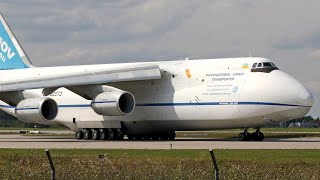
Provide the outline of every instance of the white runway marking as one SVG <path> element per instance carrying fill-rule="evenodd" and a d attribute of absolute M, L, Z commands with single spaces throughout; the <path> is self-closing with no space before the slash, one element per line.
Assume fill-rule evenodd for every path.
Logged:
<path fill-rule="evenodd" d="M 199 138 L 195 139 L 187 138 L 178 138 L 173 141 L 131 141 L 127 140 L 117 141 L 104 141 L 82 140 L 77 140 L 69 136 L 68 137 L 60 136 L 26 136 L 14 134 L 12 135 L 0 135 L 0 148 L 28 148 L 43 149 L 47 148 L 54 149 L 172 149 L 196 149 L 208 149 L 212 148 L 217 149 L 320 149 L 320 137 L 304 138 L 291 138 L 287 139 L 267 138 L 262 142 L 241 142 L 236 139 L 213 139 Z"/>

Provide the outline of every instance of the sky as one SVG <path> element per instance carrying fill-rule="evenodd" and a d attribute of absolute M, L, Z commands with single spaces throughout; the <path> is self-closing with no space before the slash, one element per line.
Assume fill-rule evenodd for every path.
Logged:
<path fill-rule="evenodd" d="M 261 0 L 257 1 L 247 0 L 120 0 L 92 0 L 88 1 L 82 0 L 55 1 L 51 0 L 1 0 L 0 9 L 34 65 L 39 66 L 58 66 L 67 65 L 112 63 L 184 59 L 188 57 L 192 59 L 255 56 L 269 58 L 281 69 L 305 84 L 314 95 L 316 102 L 310 114 L 315 117 L 320 117 L 320 63 L 320 1 L 314 0 L 303 1 L 299 0 Z"/>

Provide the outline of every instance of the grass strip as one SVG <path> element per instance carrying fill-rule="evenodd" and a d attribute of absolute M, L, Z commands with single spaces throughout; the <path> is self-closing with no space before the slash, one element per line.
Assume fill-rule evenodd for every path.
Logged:
<path fill-rule="evenodd" d="M 68 150 L 64 149 L 56 149 L 51 151 L 52 157 L 57 170 L 57 179 L 213 179 L 213 170 L 210 156 L 208 150 L 107 150 L 103 149 L 85 150 L 72 149 Z M 214 150 L 221 172 L 221 179 L 315 179 L 319 178 L 318 173 L 320 166 L 320 150 Z M 50 179 L 50 174 L 49 167 L 44 150 L 24 149 L 0 149 L 0 179 Z M 105 155 L 103 159 L 98 158 L 99 155 Z"/>

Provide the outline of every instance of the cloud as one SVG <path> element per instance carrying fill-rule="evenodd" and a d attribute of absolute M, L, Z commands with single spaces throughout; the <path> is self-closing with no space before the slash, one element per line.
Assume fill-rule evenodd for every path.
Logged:
<path fill-rule="evenodd" d="M 320 81 L 307 81 L 306 84 L 306 86 L 312 90 L 314 92 L 320 93 Z"/>
<path fill-rule="evenodd" d="M 320 49 L 317 49 L 313 51 L 308 55 L 313 59 L 320 60 Z"/>
<path fill-rule="evenodd" d="M 200 2 L 193 0 L 187 1 L 181 0 L 173 1 L 169 0 L 157 1 L 89 1 L 77 1 L 73 0 L 60 3 L 34 0 L 26 2 L 19 0 L 0 2 L 6 13 L 9 21 L 17 32 L 18 36 L 26 46 L 30 48 L 30 55 L 34 60 L 35 64 L 45 65 L 48 61 L 40 57 L 44 55 L 52 57 L 64 57 L 63 60 L 56 60 L 51 62 L 72 64 L 81 63 L 92 63 L 101 62 L 102 56 L 111 57 L 104 63 L 115 62 L 110 59 L 122 59 L 122 57 L 129 57 L 128 62 L 138 59 L 131 54 L 147 60 L 143 55 L 147 49 L 151 57 L 154 52 L 152 60 L 164 57 L 172 59 L 186 55 L 196 58 L 208 58 L 225 57 L 246 56 L 250 55 L 272 57 L 280 51 L 288 49 L 297 50 L 303 49 L 307 38 L 312 47 L 317 46 L 316 29 L 320 26 L 319 22 L 310 20 L 311 15 L 318 15 L 317 2 L 301 4 L 299 0 L 278 2 L 276 7 L 272 1 L 258 1 L 254 2 L 246 0 L 232 1 L 233 0 L 217 1 L 204 0 Z M 86 56 L 74 62 L 70 53 L 74 51 L 82 52 L 80 56 Z M 38 49 L 37 54 L 33 53 L 32 49 Z M 167 52 L 168 56 L 160 55 Z M 286 7 L 290 2 L 290 8 Z M 90 52 L 96 52 L 93 56 Z M 121 49 L 116 51 L 115 47 Z M 299 17 L 296 12 L 300 12 Z"/>
<path fill-rule="evenodd" d="M 317 29 L 313 31 L 315 32 L 309 32 L 311 33 L 304 32 L 304 34 L 296 35 L 289 37 L 291 36 L 287 36 L 278 41 L 274 46 L 275 49 L 293 50 L 306 49 L 310 49 L 319 48 L 320 46 L 320 29 Z"/>

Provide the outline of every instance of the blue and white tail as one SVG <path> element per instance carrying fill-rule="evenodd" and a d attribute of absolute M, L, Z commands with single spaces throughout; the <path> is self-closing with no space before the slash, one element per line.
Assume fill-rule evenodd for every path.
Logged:
<path fill-rule="evenodd" d="M 14 35 L 1 13 L 0 14 L 0 70 L 16 69 L 20 69 L 32 67 L 32 64 L 24 51 L 17 40 Z"/>

